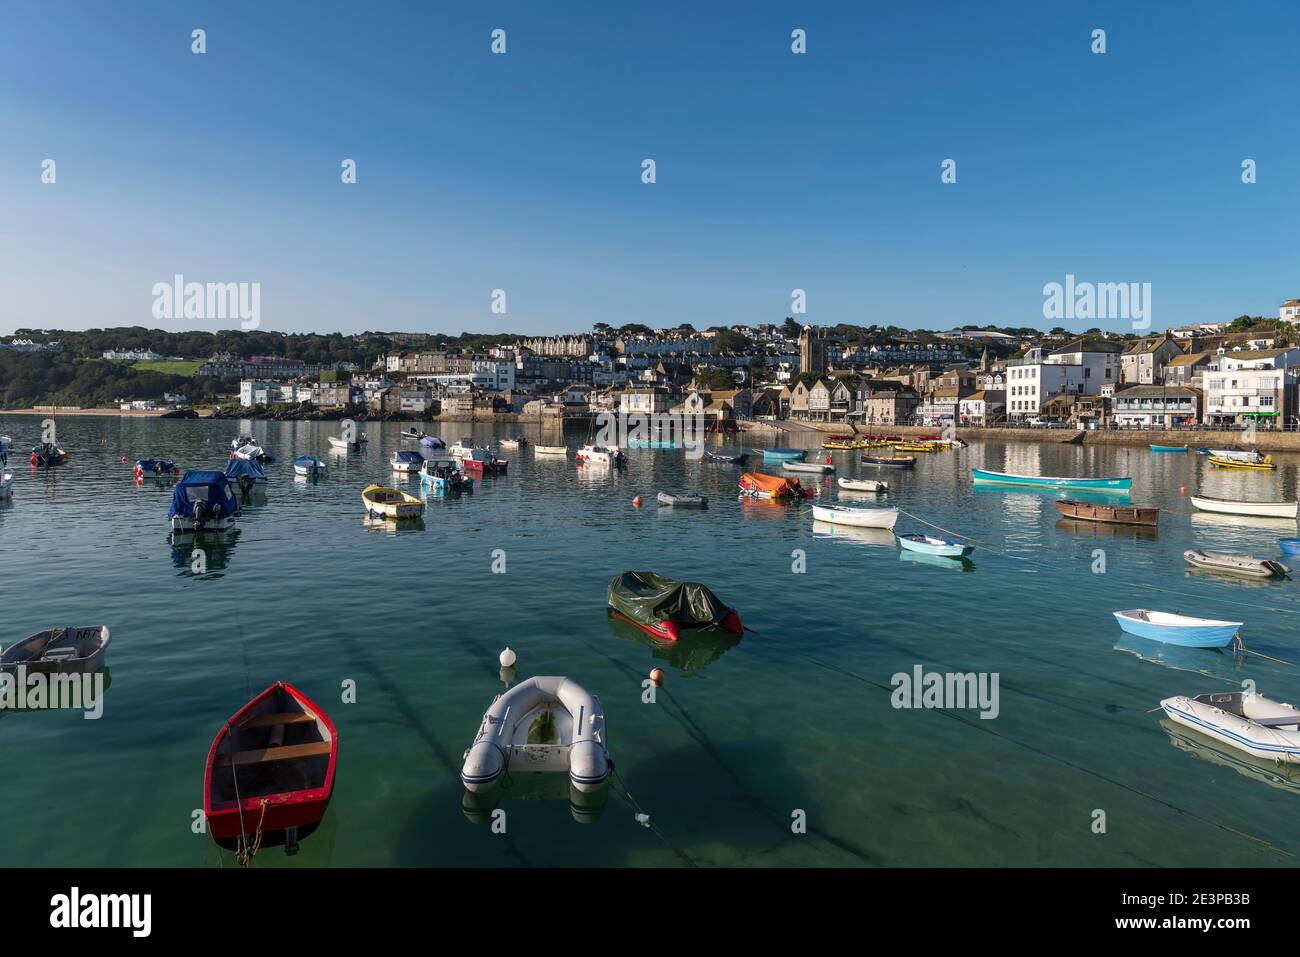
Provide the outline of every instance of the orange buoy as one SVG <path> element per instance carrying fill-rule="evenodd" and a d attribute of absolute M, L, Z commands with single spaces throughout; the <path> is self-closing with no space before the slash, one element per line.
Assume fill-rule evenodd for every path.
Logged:
<path fill-rule="evenodd" d="M 1179 490 L 1180 494 L 1186 494 L 1186 486 L 1180 486 Z"/>
<path fill-rule="evenodd" d="M 632 504 L 639 509 L 642 505 L 642 499 L 639 495 L 633 498 Z"/>
<path fill-rule="evenodd" d="M 662 686 L 664 677 L 663 671 L 658 668 L 654 668 L 649 675 L 651 681 L 657 686 Z"/>

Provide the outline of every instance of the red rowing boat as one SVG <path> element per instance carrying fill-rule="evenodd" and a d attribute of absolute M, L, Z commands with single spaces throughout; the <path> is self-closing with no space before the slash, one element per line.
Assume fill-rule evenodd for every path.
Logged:
<path fill-rule="evenodd" d="M 217 843 L 226 848 L 243 851 L 265 845 L 285 844 L 289 850 L 318 827 L 332 795 L 338 751 L 338 730 L 323 710 L 292 685 L 278 681 L 239 710 L 218 732 L 209 751 L 204 776 L 204 811 L 208 829 Z"/>

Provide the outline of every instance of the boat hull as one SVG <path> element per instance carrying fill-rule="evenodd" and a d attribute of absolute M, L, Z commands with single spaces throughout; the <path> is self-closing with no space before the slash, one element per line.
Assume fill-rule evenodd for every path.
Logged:
<path fill-rule="evenodd" d="M 978 469 L 972 469 L 973 481 L 981 483 L 1000 484 L 1036 487 L 1067 488 L 1101 491 L 1130 491 L 1132 483 L 1132 477 L 1097 478 L 1093 479 L 1081 478 L 1018 475 Z"/>
<path fill-rule="evenodd" d="M 1160 701 L 1161 706 L 1167 716 L 1175 722 L 1216 739 L 1236 749 L 1264 759 L 1289 763 L 1300 763 L 1300 731 L 1281 730 L 1277 727 L 1266 727 L 1213 705 L 1183 696 L 1176 696 Z M 1280 715 L 1297 710 L 1274 702 L 1268 702 Z M 1300 713 L 1296 713 L 1296 719 L 1300 722 Z"/>
<path fill-rule="evenodd" d="M 943 541 L 940 545 L 924 540 L 919 540 L 904 536 L 897 536 L 897 541 L 901 548 L 916 553 L 948 558 L 964 558 L 974 551 L 975 546 Z"/>
<path fill-rule="evenodd" d="M 1231 645 L 1241 624 L 1230 622 L 1199 626 L 1172 626 L 1126 617 L 1122 612 L 1115 612 L 1116 621 L 1125 632 L 1145 639 L 1188 647 L 1209 648 L 1219 648 Z"/>
<path fill-rule="evenodd" d="M 893 529 L 899 514 L 898 509 L 880 508 L 848 508 L 813 505 L 812 508 L 814 520 L 831 524 L 865 528 Z"/>
<path fill-rule="evenodd" d="M 1250 502 L 1227 500 L 1193 495 L 1188 497 L 1193 505 L 1198 510 L 1220 514 L 1252 516 L 1271 518 L 1296 519 L 1297 515 L 1297 502 Z"/>
<path fill-rule="evenodd" d="M 1055 507 L 1060 514 L 1068 518 L 1100 523 L 1136 525 L 1150 527 L 1156 527 L 1158 523 L 1159 509 L 1115 506 L 1065 500 L 1055 502 Z"/>
<path fill-rule="evenodd" d="M 787 449 L 764 449 L 763 454 L 764 462 L 798 461 L 802 461 L 807 456 L 807 450 Z"/>

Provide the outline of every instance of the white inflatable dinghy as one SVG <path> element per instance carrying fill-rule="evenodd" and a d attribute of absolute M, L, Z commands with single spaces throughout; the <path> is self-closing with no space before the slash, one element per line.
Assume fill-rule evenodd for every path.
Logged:
<path fill-rule="evenodd" d="M 472 746 L 466 751 L 461 779 L 467 789 L 478 794 L 492 789 L 505 771 L 562 773 L 567 771 L 572 785 L 581 792 L 594 792 L 604 784 L 612 768 L 606 745 L 605 718 L 600 701 L 571 679 L 554 676 L 536 676 L 518 684 L 496 697 L 484 717 Z"/>
<path fill-rule="evenodd" d="M 1300 710 L 1289 704 L 1274 701 L 1255 692 L 1205 693 L 1194 697 L 1177 696 L 1161 700 L 1161 707 L 1172 720 L 1255 756 L 1281 762 L 1300 763 Z"/>

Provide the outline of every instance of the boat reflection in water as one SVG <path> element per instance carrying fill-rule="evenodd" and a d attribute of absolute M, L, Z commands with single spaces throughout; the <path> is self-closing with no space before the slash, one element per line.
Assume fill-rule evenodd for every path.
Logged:
<path fill-rule="evenodd" d="M 1212 764 L 1228 768 L 1243 776 L 1279 789 L 1300 795 L 1300 766 L 1288 763 L 1279 763 L 1254 757 L 1183 726 L 1167 718 L 1162 718 L 1159 723 L 1170 738 L 1170 742 L 1174 747 Z"/>
<path fill-rule="evenodd" d="M 1294 531 L 1297 524 L 1295 519 L 1254 516 L 1234 515 L 1197 511 L 1191 515 L 1192 527 L 1204 530 L 1221 529 L 1256 529 L 1281 530 L 1286 529 Z"/>
<path fill-rule="evenodd" d="M 179 570 L 180 576 L 199 576 L 223 571 L 227 568 L 239 539 L 241 529 L 235 527 L 222 532 L 185 533 L 173 532 L 170 537 L 172 546 L 171 559 L 174 567 Z"/>
<path fill-rule="evenodd" d="M 566 775 L 533 772 L 513 771 L 499 784 L 486 793 L 477 793 L 463 789 L 462 809 L 466 819 L 475 824 L 491 824 L 492 812 L 505 800 L 540 800 L 553 801 L 567 799 L 573 819 L 580 824 L 593 824 L 601 817 L 607 804 L 610 787 L 608 783 L 591 792 L 583 792 L 571 783 Z"/>
<path fill-rule="evenodd" d="M 331 801 L 319 823 L 308 837 L 304 837 L 296 847 L 294 853 L 261 853 L 256 858 L 255 865 L 256 869 L 281 868 L 314 868 L 329 867 L 333 865 L 338 828 L 336 802 Z M 233 859 L 234 852 L 209 839 L 203 843 L 206 847 L 204 859 L 205 866 L 220 868 L 229 868 L 237 864 Z M 263 847 L 284 847 L 283 831 L 263 841 Z"/>
<path fill-rule="evenodd" d="M 1245 656 L 1220 648 L 1199 648 L 1156 641 L 1124 632 L 1115 644 L 1114 650 L 1130 654 L 1143 661 L 1182 671 L 1186 671 L 1235 683 L 1239 682 L 1245 663 Z"/>
<path fill-rule="evenodd" d="M 716 628 L 700 629 L 684 629 L 678 640 L 656 639 L 629 622 L 619 620 L 610 615 L 610 624 L 616 636 L 649 647 L 653 659 L 665 662 L 683 674 L 700 671 L 721 657 L 740 642 L 742 636 Z"/>
<path fill-rule="evenodd" d="M 365 515 L 362 519 L 363 526 L 369 531 L 380 534 L 397 535 L 422 531 L 426 528 L 423 517 L 418 517 L 403 519 L 395 519 L 378 516 Z"/>
<path fill-rule="evenodd" d="M 899 556 L 900 561 L 923 564 L 941 568 L 955 569 L 972 573 L 976 568 L 975 563 L 968 558 L 964 557 L 957 558 L 940 556 L 906 550 L 901 550 Z"/>
<path fill-rule="evenodd" d="M 895 548 L 894 533 L 890 529 L 849 526 L 815 520 L 812 527 L 815 538 L 831 538 L 862 545 Z"/>
<path fill-rule="evenodd" d="M 86 689 L 79 703 L 74 699 L 73 704 L 79 704 L 80 709 L 86 712 L 94 712 L 102 709 L 102 700 L 111 686 L 111 668 L 106 664 L 101 664 L 96 670 L 76 674 L 66 673 L 67 677 L 59 680 L 65 681 L 69 689 L 74 682 L 78 687 L 67 693 L 79 693 L 77 689 Z M 22 714 L 36 712 L 46 712 L 51 710 L 49 706 L 35 707 L 20 707 L 16 697 L 12 704 L 0 697 L 0 719 L 9 714 Z M 46 680 L 52 680 L 55 675 L 46 675 Z M 12 694 L 17 694 L 16 687 Z M 17 672 L 9 672 L 13 676 Z"/>
<path fill-rule="evenodd" d="M 1055 524 L 1055 528 L 1059 531 L 1071 533 L 1077 536 L 1111 540 L 1119 539 L 1138 540 L 1152 540 L 1158 537 L 1158 527 L 1129 524 L 1105 523 L 1066 518 L 1061 518 Z"/>
<path fill-rule="evenodd" d="M 741 519 L 765 521 L 778 521 L 801 518 L 798 499 L 779 499 L 761 498 L 745 495 L 738 495 Z"/>

